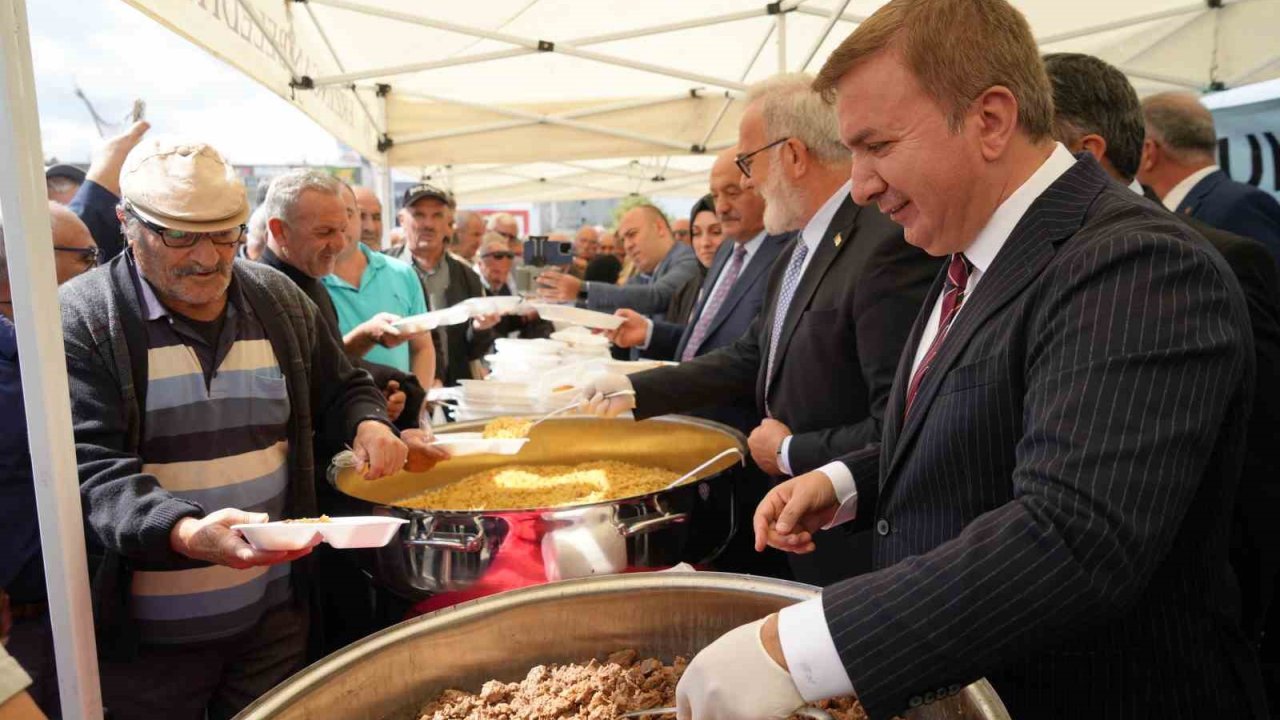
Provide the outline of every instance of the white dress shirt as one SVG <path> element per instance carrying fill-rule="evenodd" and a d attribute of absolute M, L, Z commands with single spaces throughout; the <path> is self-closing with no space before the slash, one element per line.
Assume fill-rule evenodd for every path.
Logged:
<path fill-rule="evenodd" d="M 808 249 L 806 256 L 802 264 L 800 276 L 803 282 L 804 275 L 816 253 L 817 247 L 826 235 L 837 212 L 846 199 L 851 197 L 851 180 L 841 186 L 818 210 L 802 229 L 800 237 Z M 778 458 L 780 469 L 787 475 L 792 475 L 789 457 L 790 435 L 782 440 Z M 848 481 L 852 483 L 851 474 Z"/>
<path fill-rule="evenodd" d="M 809 701 L 853 694 L 855 690 L 840 659 L 826 621 L 821 597 L 782 609 L 779 615 L 779 634 L 784 655 L 800 694 Z M 1075 164 L 1076 159 L 1062 144 L 1055 144 L 1054 150 L 1040 168 L 1000 205 L 964 253 L 973 267 L 966 288 L 966 296 L 971 298 L 982 275 L 989 268 L 1015 227 L 1035 200 Z M 857 515 L 857 489 L 851 473 L 843 463 L 834 462 L 819 469 L 830 477 L 841 505 L 828 528 L 849 521 Z M 936 336 L 942 305 L 941 294 L 936 301 L 914 355 L 913 374 Z M 962 304 L 957 314 L 964 311 L 967 304 Z"/>
<path fill-rule="evenodd" d="M 1168 210 L 1176 212 L 1178 207 L 1194 187 L 1197 184 L 1207 176 L 1220 169 L 1218 165 L 1214 164 L 1193 172 L 1173 187 L 1161 201 Z"/>

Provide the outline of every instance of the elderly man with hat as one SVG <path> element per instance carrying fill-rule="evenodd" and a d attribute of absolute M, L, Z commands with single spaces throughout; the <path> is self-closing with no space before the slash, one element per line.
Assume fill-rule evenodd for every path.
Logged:
<path fill-rule="evenodd" d="M 74 429 L 90 556 L 104 702 L 114 718 L 226 718 L 300 667 L 308 644 L 308 551 L 261 551 L 249 545 L 233 526 L 316 514 L 312 432 L 342 431 L 372 480 L 402 469 L 408 451 L 387 419 L 384 400 L 365 372 L 355 369 L 309 299 L 288 278 L 265 266 L 233 260 L 249 213 L 244 187 L 230 164 L 209 145 L 147 143 L 131 152 L 121 176 L 122 201 L 117 213 L 130 247 L 111 263 L 64 286 L 61 297 Z"/>
<path fill-rule="evenodd" d="M 431 311 L 450 307 L 471 298 L 485 297 L 484 288 L 477 273 L 469 266 L 445 251 L 452 234 L 452 224 L 456 203 L 452 194 L 428 183 L 421 183 L 406 190 L 399 219 L 405 235 L 405 243 L 387 254 L 410 264 L 416 270 Z M 437 331 L 444 338 L 436 359 L 437 375 L 445 385 L 455 385 L 461 380 L 474 378 L 473 362 L 480 360 L 493 342 L 492 328 L 502 319 L 497 316 L 476 318 L 468 323 L 444 327 Z"/>

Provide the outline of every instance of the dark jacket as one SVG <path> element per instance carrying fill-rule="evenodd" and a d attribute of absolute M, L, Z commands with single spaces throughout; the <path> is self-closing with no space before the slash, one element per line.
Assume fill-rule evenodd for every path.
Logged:
<path fill-rule="evenodd" d="M 146 327 L 126 254 L 121 254 L 109 264 L 62 285 L 60 295 L 74 432 L 93 577 L 93 602 L 100 652 L 130 652 L 137 638 L 129 629 L 129 580 L 132 569 L 180 569 L 199 565 L 170 549 L 169 537 L 172 527 L 183 517 L 204 515 L 207 509 L 194 502 L 172 496 L 159 485 L 155 477 L 141 472 L 140 444 L 148 375 Z M 316 514 L 315 470 L 312 452 L 312 433 L 335 426 L 350 442 L 360 422 L 371 419 L 387 423 L 384 401 L 366 373 L 351 366 L 336 337 L 317 317 L 315 305 L 285 276 L 261 264 L 235 260 L 232 279 L 264 328 L 286 379 L 291 409 L 289 421 L 289 484 L 286 516 L 304 517 Z M 305 559 L 294 564 L 294 591 L 299 602 L 307 601 L 309 564 Z"/>
<path fill-rule="evenodd" d="M 668 307 L 675 292 L 696 275 L 700 266 L 691 247 L 677 242 L 655 268 L 651 276 L 643 281 L 634 278 L 621 286 L 611 283 L 588 282 L 583 285 L 587 292 L 586 301 L 578 303 L 589 309 L 609 313 L 621 308 L 630 308 L 641 314 L 661 319 Z"/>
<path fill-rule="evenodd" d="M 120 223 L 116 215 L 116 211 L 120 198 L 94 181 L 86 179 L 70 202 L 68 206 L 85 224 L 98 247 L 100 263 L 105 264 L 121 253 L 125 245 Z"/>
<path fill-rule="evenodd" d="M 419 427 L 419 415 L 426 397 L 426 391 L 415 376 L 393 367 L 372 362 L 362 358 L 352 359 L 353 364 L 369 373 L 378 389 L 385 389 L 391 381 L 396 381 L 406 396 L 405 408 L 394 422 L 398 429 L 410 429 Z M 259 262 L 283 273 L 317 306 L 319 317 L 341 342 L 342 334 L 338 317 L 330 295 L 321 282 L 283 261 L 268 247 L 264 247 Z M 322 439 L 316 451 L 321 473 L 333 454 L 342 449 L 341 438 Z"/>
<path fill-rule="evenodd" d="M 1280 203 L 1271 195 L 1251 185 L 1234 181 L 1223 171 L 1219 170 L 1208 175 L 1194 185 L 1176 209 L 1178 214 L 1187 214 L 1209 225 L 1257 240 L 1266 248 L 1275 262 L 1280 265 Z"/>
<path fill-rule="evenodd" d="M 29 449 L 15 325 L 7 318 L 0 315 L 0 403 L 5 410 L 0 416 L 0 529 L 0 588 L 6 591 L 15 603 L 23 604 L 39 602 L 46 597 L 33 474 Z"/>
<path fill-rule="evenodd" d="M 861 208 L 847 197 L 835 214 L 797 286 L 782 327 L 772 382 L 765 377 L 779 288 L 796 245 L 792 243 L 779 255 L 768 278 L 765 304 L 745 334 L 733 343 L 674 367 L 662 368 L 630 376 L 637 393 L 637 419 L 690 410 L 743 397 L 754 398 L 757 417 L 765 417 L 767 408 L 794 433 L 789 446 L 790 467 L 795 475 L 812 470 L 843 454 L 877 441 L 893 375 L 912 323 L 942 262 L 903 241 L 902 229 L 872 207 Z M 812 583 L 830 582 L 848 575 L 851 567 L 869 566 L 869 538 L 860 548 L 850 548 L 846 530 L 818 534 L 816 553 L 791 557 L 797 579 Z M 857 553 L 860 564 L 849 565 L 849 553 Z"/>
<path fill-rule="evenodd" d="M 1255 390 L 1242 471 L 1235 509 L 1231 550 L 1232 564 L 1242 589 L 1242 626 L 1250 638 L 1257 638 L 1268 609 L 1274 598 L 1276 581 L 1280 576 L 1280 475 L 1280 281 L 1270 255 L 1260 242 L 1213 227 L 1187 214 L 1174 214 L 1202 236 L 1224 257 L 1245 294 L 1254 340 L 1256 371 Z M 1144 188 L 1146 197 L 1163 209 L 1157 196 L 1148 188 Z"/>
<path fill-rule="evenodd" d="M 476 332 L 471 322 L 442 327 L 444 342 L 444 363 L 437 354 L 437 376 L 447 386 L 457 385 L 459 380 L 472 379 L 471 362 L 482 358 L 493 344 L 494 334 L 492 330 Z M 446 252 L 441 256 L 449 274 L 449 283 L 446 293 L 446 307 L 451 307 L 470 298 L 484 297 L 485 291 L 478 273 Z M 386 251 L 390 255 L 413 265 L 415 261 L 407 245 Z M 430 303 L 430 295 L 424 282 L 422 290 Z M 443 307 L 430 307 L 431 311 L 443 310 Z"/>
<path fill-rule="evenodd" d="M 875 570 L 823 589 L 824 615 L 850 679 L 871 719 L 886 717 L 986 676 L 1014 718 L 1266 718 L 1255 659 L 1238 625 L 1239 595 L 1227 561 L 1231 514 L 1253 390 L 1254 358 L 1245 297 L 1226 263 L 1195 232 L 1109 178 L 1091 156 L 1085 156 L 1031 204 L 964 305 L 920 383 L 909 416 L 903 413 L 911 365 L 930 313 L 922 311 L 907 341 L 887 409 L 883 442 L 845 458 L 859 489 L 856 523 L 875 527 Z M 940 276 L 924 306 L 929 309 L 943 290 Z"/>

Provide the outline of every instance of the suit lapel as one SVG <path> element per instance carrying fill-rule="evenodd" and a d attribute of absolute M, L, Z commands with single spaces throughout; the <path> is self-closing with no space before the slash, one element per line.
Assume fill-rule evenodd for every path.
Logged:
<path fill-rule="evenodd" d="M 695 327 L 709 298 L 721 272 L 725 266 L 726 250 L 731 251 L 732 242 L 725 242 L 717 251 L 712 264 L 702 282 L 692 312 L 688 317 L 685 330 L 682 334 L 675 352 L 675 359 L 679 360 L 683 355 Z"/>
<path fill-rule="evenodd" d="M 744 268 L 712 320 L 707 332 L 708 337 L 715 332 L 729 317 L 738 303 L 744 298 L 755 283 L 765 278 L 777 254 L 776 249 L 786 244 L 788 235 L 766 236 L 751 259 L 750 263 Z M 713 285 L 706 285 L 708 296 Z"/>
<path fill-rule="evenodd" d="M 1055 254 L 1057 243 L 1075 233 L 1082 224 L 1091 201 L 1109 180 L 1091 157 L 1078 162 L 1037 199 L 1019 221 L 959 313 L 917 391 L 911 413 L 906 417 L 893 448 L 889 465 L 881 476 L 881 482 L 886 483 L 901 462 L 924 421 L 943 381 L 976 333 L 999 310 L 1015 298 L 1043 271 Z M 894 383 L 894 416 L 900 418 L 906 395 Z M 916 345 L 909 345 L 904 352 L 909 367 L 919 341 L 917 336 Z M 900 365 L 899 372 L 905 386 L 906 378 Z M 930 293 L 936 303 L 937 293 Z"/>
<path fill-rule="evenodd" d="M 899 360 L 885 413 L 882 437 L 882 465 L 880 477 L 884 478 L 890 462 L 894 455 L 902 427 L 902 417 L 905 406 L 905 398 L 915 354 L 929 320 L 933 308 L 943 288 L 946 275 L 945 264 L 933 283 L 919 312 Z"/>
<path fill-rule="evenodd" d="M 831 265 L 842 250 L 851 244 L 855 232 L 859 208 L 850 197 L 846 197 L 834 216 L 809 263 L 791 300 L 777 346 L 773 374 L 777 373 L 783 363 L 789 343 L 800 318 L 811 301 Z M 843 241 L 837 245 L 834 238 L 839 234 Z"/>

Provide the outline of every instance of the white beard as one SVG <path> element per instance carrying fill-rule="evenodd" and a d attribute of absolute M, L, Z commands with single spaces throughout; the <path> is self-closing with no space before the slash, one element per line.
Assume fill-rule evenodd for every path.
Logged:
<path fill-rule="evenodd" d="M 766 203 L 763 219 L 766 231 L 770 234 L 779 234 L 800 229 L 802 226 L 804 198 L 799 188 L 783 182 L 781 173 L 775 173 L 769 177 L 759 190 Z"/>

